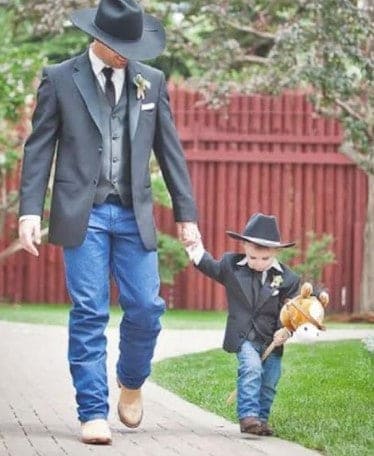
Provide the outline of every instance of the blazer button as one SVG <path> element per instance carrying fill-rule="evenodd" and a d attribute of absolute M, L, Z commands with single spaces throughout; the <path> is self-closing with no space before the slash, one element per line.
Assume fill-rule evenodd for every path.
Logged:
<path fill-rule="evenodd" d="M 246 335 L 244 331 L 241 331 L 239 334 L 240 338 L 244 338 Z"/>
<path fill-rule="evenodd" d="M 93 182 L 94 185 L 97 185 L 98 182 L 97 179 L 94 179 Z"/>
<path fill-rule="evenodd" d="M 104 150 L 103 149 L 102 147 L 99 147 L 98 150 L 100 153 Z"/>

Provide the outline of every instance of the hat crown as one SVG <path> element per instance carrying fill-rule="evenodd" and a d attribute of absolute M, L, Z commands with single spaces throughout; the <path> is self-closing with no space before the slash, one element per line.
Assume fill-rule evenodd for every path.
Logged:
<path fill-rule="evenodd" d="M 137 41 L 142 37 L 143 29 L 143 13 L 141 8 L 137 2 L 132 0 L 102 0 L 99 4 L 94 22 L 97 27 L 107 34 L 125 41 Z"/>
<path fill-rule="evenodd" d="M 280 234 L 278 226 L 276 216 L 271 216 L 265 215 L 261 213 L 253 214 L 248 221 L 243 233 L 243 235 L 248 237 L 255 238 L 278 243 L 280 242 Z"/>

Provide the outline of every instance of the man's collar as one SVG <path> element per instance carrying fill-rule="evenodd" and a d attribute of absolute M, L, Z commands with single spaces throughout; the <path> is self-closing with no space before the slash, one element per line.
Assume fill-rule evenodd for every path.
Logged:
<path fill-rule="evenodd" d="M 88 54 L 89 58 L 94 74 L 98 77 L 98 75 L 102 72 L 103 68 L 109 66 L 99 58 L 94 52 L 92 48 L 92 45 L 90 45 L 88 50 Z M 117 68 L 113 68 L 113 74 L 114 76 L 117 72 L 119 75 L 119 73 L 123 74 L 123 69 Z"/>
<path fill-rule="evenodd" d="M 92 46 L 89 46 L 89 48 L 88 53 L 90 62 L 93 70 L 96 76 L 98 76 L 101 72 L 103 68 L 107 66 L 94 52 L 92 49 Z"/>
<path fill-rule="evenodd" d="M 273 268 L 282 273 L 284 272 L 282 267 L 279 262 L 276 258 L 274 258 L 272 263 L 268 268 L 267 270 Z M 243 266 L 248 265 L 247 259 L 245 255 L 244 258 L 236 263 L 238 264 L 236 265 Z"/>

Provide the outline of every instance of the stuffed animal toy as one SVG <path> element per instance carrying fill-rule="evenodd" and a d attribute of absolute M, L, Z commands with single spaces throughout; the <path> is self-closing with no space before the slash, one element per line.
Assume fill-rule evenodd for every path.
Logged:
<path fill-rule="evenodd" d="M 313 290 L 313 286 L 306 281 L 301 288 L 300 294 L 287 302 L 282 308 L 280 314 L 280 320 L 285 330 L 295 334 L 295 338 L 299 341 L 304 341 L 304 342 L 316 340 L 319 335 L 321 330 L 325 330 L 323 323 L 325 309 L 329 302 L 329 295 L 325 292 L 321 292 L 318 297 L 312 296 Z M 275 347 L 275 343 L 271 343 L 269 347 L 265 351 L 262 357 L 263 361 L 268 356 Z"/>
<path fill-rule="evenodd" d="M 299 295 L 285 303 L 280 312 L 280 320 L 283 326 L 282 331 L 294 333 L 295 338 L 299 341 L 308 342 L 315 341 L 319 335 L 321 330 L 326 330 L 323 321 L 325 312 L 324 311 L 329 302 L 329 295 L 325 292 L 321 292 L 318 297 L 312 296 L 313 291 L 313 287 L 310 283 L 306 282 L 302 285 Z M 264 352 L 261 359 L 264 361 L 274 349 L 276 345 L 273 341 Z M 227 404 L 231 404 L 236 398 L 236 389 L 229 396 L 227 400 Z"/>

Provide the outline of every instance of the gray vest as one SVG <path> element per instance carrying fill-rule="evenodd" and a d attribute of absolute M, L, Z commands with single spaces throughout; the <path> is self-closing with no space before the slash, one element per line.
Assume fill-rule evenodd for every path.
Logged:
<path fill-rule="evenodd" d="M 127 108 L 127 98 L 126 81 L 125 81 L 120 99 L 112 109 L 103 91 L 96 79 L 96 84 L 99 97 L 102 121 L 103 147 L 101 155 L 101 168 L 99 180 L 94 200 L 94 204 L 103 204 L 108 195 L 118 195 L 125 206 L 129 206 L 132 204 L 131 189 L 130 156 L 129 126 Z"/>

